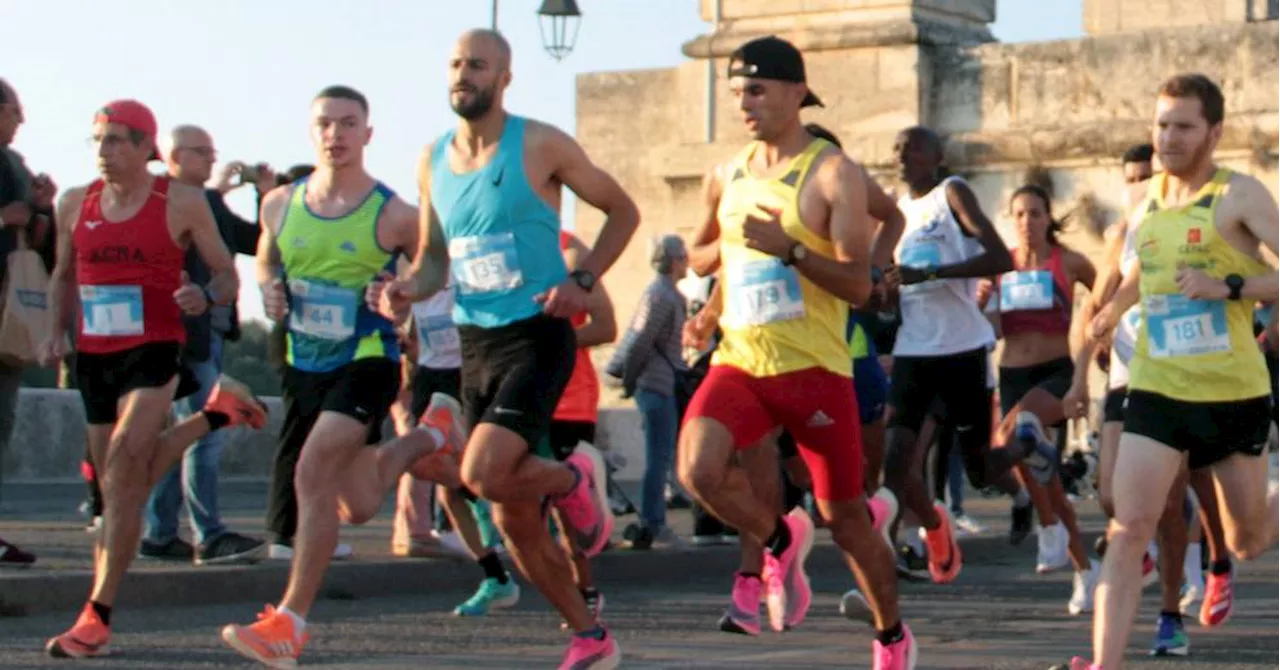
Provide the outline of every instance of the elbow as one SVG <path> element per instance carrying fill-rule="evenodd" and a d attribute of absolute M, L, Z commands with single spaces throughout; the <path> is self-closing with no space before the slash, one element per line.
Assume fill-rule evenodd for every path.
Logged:
<path fill-rule="evenodd" d="M 640 221 L 640 213 L 638 207 L 629 195 L 623 194 L 619 201 L 609 208 L 607 216 L 609 225 L 624 230 L 630 235 L 638 228 Z"/>
<path fill-rule="evenodd" d="M 618 335 L 618 331 L 616 321 L 610 320 L 607 324 L 602 324 L 601 333 L 601 344 L 607 344 L 615 342 Z"/>
<path fill-rule="evenodd" d="M 993 265 L 991 275 L 999 275 L 1013 270 L 1014 268 L 1012 256 L 1008 249 L 1001 246 L 1001 248 L 993 254 Z"/>
<path fill-rule="evenodd" d="M 705 277 L 712 274 L 718 269 L 719 263 L 718 243 L 709 245 L 700 245 L 694 246 L 689 255 L 689 266 L 692 271 L 700 277 Z"/>
<path fill-rule="evenodd" d="M 870 299 L 872 291 L 872 283 L 869 278 L 861 278 L 850 281 L 847 287 L 846 295 L 842 296 L 844 300 L 855 307 L 860 307 L 866 304 Z"/>

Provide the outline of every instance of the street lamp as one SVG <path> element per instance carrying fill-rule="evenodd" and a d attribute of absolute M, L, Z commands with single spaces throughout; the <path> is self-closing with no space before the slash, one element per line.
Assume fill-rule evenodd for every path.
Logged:
<path fill-rule="evenodd" d="M 574 48 L 580 23 L 581 14 L 575 0 L 544 0 L 538 12 L 540 28 L 544 49 L 558 62 L 568 55 Z"/>

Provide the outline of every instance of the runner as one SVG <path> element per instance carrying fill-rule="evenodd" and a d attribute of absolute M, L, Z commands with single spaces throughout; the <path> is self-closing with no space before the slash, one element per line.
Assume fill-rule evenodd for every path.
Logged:
<path fill-rule="evenodd" d="M 999 275 L 1013 267 L 1009 252 L 977 202 L 976 196 L 962 179 L 942 174 L 942 143 L 934 132 L 921 126 L 902 130 L 895 143 L 902 177 L 911 192 L 898 202 L 909 223 L 897 252 L 899 264 L 885 272 L 890 288 L 897 288 L 902 321 L 894 344 L 885 476 L 886 485 L 917 516 L 925 529 L 930 575 L 937 584 L 953 581 L 961 570 L 962 558 L 946 503 L 933 503 L 925 482 L 919 432 L 935 401 L 941 401 L 946 418 L 953 424 L 968 476 L 975 488 L 995 487 L 1014 498 L 1014 530 L 1030 510 L 1030 498 L 1010 472 L 1014 464 L 1026 456 L 1017 444 L 991 450 L 990 413 L 987 391 L 989 349 L 995 339 L 991 325 L 977 306 L 975 279 Z M 1051 451 L 1039 456 L 1040 470 L 1047 470 Z"/>
<path fill-rule="evenodd" d="M 1276 255 L 1278 231 L 1276 203 L 1265 187 L 1254 178 L 1216 166 L 1212 154 L 1223 131 L 1224 99 L 1218 86 L 1202 74 L 1181 74 L 1164 81 L 1157 96 L 1153 140 L 1165 171 L 1150 181 L 1150 205 L 1134 214 L 1138 270 L 1127 275 L 1110 303 L 1097 316 L 1089 332 L 1095 341 L 1111 332 L 1131 305 L 1142 305 L 1130 375 L 1128 402 L 1112 485 L 1115 509 L 1100 580 L 1094 624 L 1094 665 L 1077 657 L 1074 668 L 1120 668 L 1138 603 L 1141 554 L 1156 532 L 1156 525 L 1185 458 L 1192 469 L 1210 468 L 1218 488 L 1227 544 L 1238 559 L 1252 559 L 1274 545 L 1279 531 L 1276 489 L 1267 485 L 1268 469 L 1264 456 L 1273 412 L 1265 363 L 1252 336 L 1252 302 L 1277 300 Z"/>
<path fill-rule="evenodd" d="M 462 399 L 471 436 L 463 457 L 462 474 L 466 487 L 495 504 L 496 519 L 519 566 L 575 631 L 562 668 L 614 668 L 622 657 L 616 641 L 592 614 L 543 520 L 543 500 L 548 498 L 570 527 L 574 542 L 590 558 L 607 544 L 614 522 L 606 501 L 604 464 L 595 448 L 581 443 L 562 465 L 530 453 L 546 435 L 558 400 L 572 374 L 576 347 L 571 317 L 582 312 L 600 276 L 617 260 L 639 222 L 636 206 L 612 177 L 595 166 L 572 138 L 551 126 L 506 113 L 502 103 L 511 78 L 511 49 L 503 36 L 490 30 L 473 30 L 459 38 L 450 61 L 450 101 L 460 125 L 427 147 L 420 162 L 421 251 L 410 276 L 390 283 L 383 293 L 384 311 L 403 311 L 408 303 L 442 288 L 448 271 L 458 285 L 454 319 L 459 328 L 462 357 Z M 606 214 L 606 220 L 593 248 L 570 274 L 559 251 L 559 210 L 562 185 Z"/>
<path fill-rule="evenodd" d="M 722 265 L 725 278 L 723 336 L 710 371 L 690 403 L 682 432 L 679 468 L 681 481 L 707 509 L 766 548 L 764 566 L 770 625 L 776 630 L 802 622 L 812 597 L 803 565 L 813 541 L 813 522 L 801 509 L 784 516 L 754 496 L 742 467 L 732 461 L 735 451 L 754 445 L 779 424 L 793 434 L 812 476 L 815 497 L 835 540 L 853 564 L 860 587 L 871 595 L 878 633 L 873 649 L 876 669 L 914 667 L 916 655 L 915 639 L 899 618 L 892 555 L 882 542 L 868 541 L 885 522 L 892 512 L 882 500 L 869 507 L 863 492 L 863 466 L 857 413 L 844 334 L 849 304 L 865 303 L 871 288 L 868 256 L 871 238 L 862 171 L 836 147 L 807 133 L 799 121 L 800 108 L 821 103 L 807 87 L 803 57 L 793 45 L 774 36 L 748 42 L 731 55 L 727 76 L 754 139 L 708 186 L 708 202 L 719 200 L 695 233 L 692 266 L 703 277 Z"/>
<path fill-rule="evenodd" d="M 998 445 L 1016 441 L 1039 443 L 1041 449 L 1057 452 L 1057 439 L 1048 436 L 1045 427 L 1055 428 L 1061 438 L 1066 430 L 1062 400 L 1075 377 L 1071 349 L 1072 308 L 1076 284 L 1092 289 L 1097 272 L 1085 256 L 1064 247 L 1058 239 L 1062 224 L 1053 218 L 1049 194 L 1038 186 L 1028 185 L 1015 190 L 1010 205 L 1018 245 L 1011 251 L 1015 268 L 999 277 L 992 299 L 998 301 L 1001 334 L 1004 341 L 1000 359 L 998 391 L 1003 418 L 995 438 Z M 1097 576 L 1097 565 L 1090 560 L 1081 541 L 1073 507 L 1066 498 L 1060 478 L 1055 476 L 1044 485 L 1053 513 L 1065 529 L 1067 552 L 1075 570 L 1073 593 L 1068 604 L 1069 613 L 1075 616 L 1092 608 L 1094 586 Z M 1038 566 L 1037 572 L 1046 572 L 1054 566 Z"/>
<path fill-rule="evenodd" d="M 266 316 L 287 323 L 287 366 L 282 384 L 286 416 L 280 438 L 284 444 L 301 444 L 296 476 L 299 516 L 289 583 L 278 607 L 268 604 L 256 623 L 244 626 L 226 625 L 221 638 L 240 654 L 273 667 L 293 667 L 309 638 L 305 624 L 337 545 L 339 519 L 362 524 L 376 514 L 386 494 L 417 461 L 439 450 L 461 449 L 458 403 L 445 394 L 435 394 L 424 414 L 422 428 L 377 448 L 382 423 L 398 393 L 399 348 L 393 323 L 371 311 L 365 303 L 377 297 L 370 287 L 380 274 L 394 268 L 399 253 L 413 254 L 417 247 L 417 211 L 364 171 L 363 154 L 371 135 L 367 98 L 347 86 L 331 86 L 321 91 L 311 103 L 311 134 L 320 159 L 312 176 L 272 190 L 262 201 L 262 232 L 256 261 Z"/>
<path fill-rule="evenodd" d="M 46 649 L 51 656 L 76 658 L 107 655 L 112 611 L 121 581 L 138 548 L 141 536 L 142 510 L 152 486 L 179 461 L 189 445 L 210 432 L 230 425 L 264 426 L 266 411 L 244 386 L 224 376 L 214 388 L 204 409 L 165 431 L 165 426 L 179 381 L 180 353 L 186 336 L 181 316 L 201 314 L 216 302 L 229 305 L 238 295 L 238 282 L 232 257 L 223 243 L 202 190 L 148 173 L 147 163 L 156 158 L 156 121 L 150 109 L 135 100 L 117 100 L 102 107 L 93 118 L 93 137 L 98 153 L 99 180 L 64 192 L 58 207 L 57 259 L 50 283 L 50 338 L 42 345 L 42 364 L 54 365 L 68 354 L 67 334 L 79 312 L 76 373 L 87 420 L 86 434 L 93 463 L 99 464 L 104 505 L 102 530 L 95 539 L 94 584 L 74 626 L 48 641 Z M 213 277 L 204 288 L 188 282 L 183 269 L 187 246 L 194 246 Z"/>
<path fill-rule="evenodd" d="M 589 353 L 592 348 L 613 342 L 617 336 L 617 325 L 612 301 L 602 284 L 588 294 L 585 311 L 571 317 L 577 346 L 573 372 L 552 417 L 545 446 L 550 448 L 542 456 L 565 462 L 581 443 L 595 444 L 599 399 L 599 381 Z M 599 620 L 605 604 L 604 595 L 596 588 L 589 558 L 573 544 L 570 528 L 557 511 L 561 542 L 570 559 L 575 582 L 594 617 Z M 560 246 L 568 269 L 573 272 L 590 251 L 576 235 L 562 230 L 560 234 Z M 569 624 L 565 620 L 561 627 L 568 630 Z"/>

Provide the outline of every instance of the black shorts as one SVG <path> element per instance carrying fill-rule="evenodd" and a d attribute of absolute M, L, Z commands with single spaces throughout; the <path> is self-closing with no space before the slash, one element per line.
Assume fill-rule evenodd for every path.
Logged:
<path fill-rule="evenodd" d="M 1120 387 L 1108 390 L 1104 398 L 1103 411 L 1103 423 L 1123 423 L 1125 420 L 1125 412 L 1127 404 L 1127 399 L 1128 391 L 1127 387 Z"/>
<path fill-rule="evenodd" d="M 136 389 L 163 387 L 184 369 L 181 363 L 182 346 L 176 342 L 152 342 L 119 352 L 104 354 L 80 352 L 76 355 L 75 376 L 84 407 L 87 423 L 91 425 L 112 425 L 118 420 L 118 400 Z"/>
<path fill-rule="evenodd" d="M 940 416 L 949 424 L 966 432 L 976 431 L 975 440 L 980 437 L 989 443 L 991 427 L 991 409 L 988 385 L 988 348 L 981 348 L 946 356 L 928 357 L 895 357 L 890 388 L 890 404 L 892 408 L 891 427 L 903 427 L 918 434 L 927 415 Z"/>
<path fill-rule="evenodd" d="M 309 372 L 290 367 L 286 368 L 282 383 L 285 417 L 280 438 L 283 443 L 300 450 L 320 414 L 327 411 L 346 415 L 368 426 L 366 444 L 378 444 L 381 440 L 381 426 L 399 392 L 400 371 L 397 362 L 384 358 L 369 358 L 358 360 L 328 372 Z"/>
<path fill-rule="evenodd" d="M 1188 455 L 1190 469 L 1199 469 L 1210 466 L 1236 453 L 1259 457 L 1266 448 L 1274 414 L 1269 397 L 1227 402 L 1196 402 L 1182 401 L 1146 391 L 1130 389 L 1124 420 L 1124 432 L 1145 436 Z"/>
<path fill-rule="evenodd" d="M 420 418 L 429 404 L 431 396 L 435 393 L 442 393 L 458 399 L 460 395 L 460 370 L 456 368 L 446 369 L 440 369 L 417 366 L 413 374 L 411 410 L 415 420 Z"/>
<path fill-rule="evenodd" d="M 1064 357 L 1032 366 L 999 368 L 999 392 L 1002 415 L 1007 415 L 1020 400 L 1034 389 L 1041 389 L 1060 401 L 1070 389 L 1074 373 L 1074 364 L 1071 358 Z"/>
<path fill-rule="evenodd" d="M 458 327 L 461 353 L 461 403 L 467 424 L 472 430 L 482 422 L 501 426 L 518 434 L 532 451 L 547 433 L 556 407 L 572 373 L 576 358 L 576 338 L 570 320 L 541 315 L 495 328 L 485 328 L 464 325 Z"/>
<path fill-rule="evenodd" d="M 578 421 L 552 420 L 546 439 L 550 457 L 562 462 L 572 454 L 580 442 L 585 442 L 594 445 L 596 432 L 596 423 L 592 422 Z"/>

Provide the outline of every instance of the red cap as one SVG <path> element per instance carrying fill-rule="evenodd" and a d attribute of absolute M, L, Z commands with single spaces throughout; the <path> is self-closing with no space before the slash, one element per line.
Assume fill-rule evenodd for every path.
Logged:
<path fill-rule="evenodd" d="M 135 100 L 126 99 L 109 102 L 98 110 L 94 118 L 94 123 L 117 123 L 144 134 L 151 139 L 154 145 L 157 138 L 157 124 L 154 114 L 147 106 Z M 153 153 L 149 160 L 161 160 L 157 148 Z"/>

